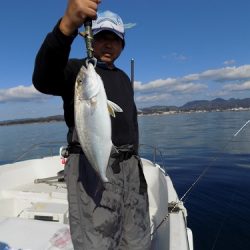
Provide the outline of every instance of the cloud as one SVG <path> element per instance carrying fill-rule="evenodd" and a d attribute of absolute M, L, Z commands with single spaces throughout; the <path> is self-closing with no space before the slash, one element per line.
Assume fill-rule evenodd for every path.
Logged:
<path fill-rule="evenodd" d="M 221 82 L 229 81 L 242 80 L 250 78 L 250 65 L 241 65 L 243 66 L 235 67 L 225 67 L 217 69 L 212 69 L 199 73 L 190 74 L 183 77 L 182 78 L 183 81 L 188 81 L 186 82 L 193 81 L 200 81 L 207 80 Z"/>
<path fill-rule="evenodd" d="M 0 103 L 15 102 L 27 102 L 37 100 L 41 100 L 49 98 L 49 96 L 42 94 L 36 90 L 33 86 L 34 85 L 26 86 L 20 85 L 15 87 L 7 89 L 0 89 Z"/>
<path fill-rule="evenodd" d="M 183 93 L 198 93 L 207 89 L 208 88 L 207 85 L 198 83 L 188 83 L 186 84 L 178 84 L 178 85 L 174 87 L 172 91 Z"/>
<path fill-rule="evenodd" d="M 245 81 L 247 82 L 244 82 L 240 84 L 236 83 L 237 84 L 227 84 L 223 86 L 223 89 L 229 91 L 239 91 L 250 90 L 250 81 Z"/>
<path fill-rule="evenodd" d="M 167 59 L 171 59 L 175 61 L 182 62 L 187 61 L 189 58 L 186 56 L 182 54 L 179 54 L 175 52 L 169 55 L 162 55 L 162 57 L 164 60 Z"/>
<path fill-rule="evenodd" d="M 219 69 L 214 69 L 205 71 L 197 75 L 199 79 L 208 79 L 218 81 L 231 81 L 235 80 L 244 79 L 250 78 L 250 65 L 242 65 L 244 66 L 236 67 L 226 67 Z"/>
<path fill-rule="evenodd" d="M 136 101 L 138 105 L 148 102 L 147 105 L 153 104 L 151 105 L 162 104 L 162 100 L 167 105 L 177 104 L 175 103 L 184 104 L 187 100 L 204 99 L 208 99 L 220 97 L 229 98 L 233 97 L 244 98 L 249 96 L 248 89 L 250 92 L 250 65 L 244 65 L 237 67 L 234 66 L 230 67 L 224 67 L 216 69 L 209 69 L 199 73 L 195 73 L 176 78 L 157 79 L 146 83 L 138 81 L 135 82 L 135 91 Z"/>
<path fill-rule="evenodd" d="M 225 96 L 225 98 L 229 96 L 231 92 L 226 90 L 221 89 L 221 90 L 212 91 L 207 93 L 207 97 L 213 98 L 217 98 L 219 97 L 224 98 Z"/>
<path fill-rule="evenodd" d="M 182 79 L 172 78 L 168 78 L 166 79 L 161 79 L 155 80 L 145 84 L 140 83 L 142 82 L 135 81 L 134 86 L 134 88 L 136 92 L 151 92 L 156 91 L 160 92 L 163 91 L 167 93 L 176 92 L 182 93 L 195 92 L 204 91 L 202 90 L 207 89 L 207 85 L 205 84 L 195 83 L 183 81 Z"/>
<path fill-rule="evenodd" d="M 186 81 L 188 81 L 209 80 L 221 82 L 228 81 L 241 80 L 245 79 L 250 78 L 250 65 L 242 65 L 244 66 L 236 67 L 225 67 L 217 69 L 212 69 L 204 71 L 205 72 L 191 74 L 183 77 L 182 79 Z"/>
<path fill-rule="evenodd" d="M 156 79 L 148 82 L 134 81 L 135 98 L 138 108 L 142 105 L 183 105 L 188 101 L 200 99 L 208 99 L 220 97 L 229 98 L 233 97 L 238 98 L 247 98 L 250 94 L 250 65 L 244 65 L 237 67 L 224 67 L 216 69 L 210 69 L 197 73 L 190 74 L 174 78 L 170 77 L 164 79 L 162 78 Z M 39 93 L 32 85 L 28 86 L 19 85 L 15 87 L 7 89 L 0 89 L 0 103 L 37 102 L 45 100 L 52 97 L 52 96 Z"/>
<path fill-rule="evenodd" d="M 136 102 L 140 102 L 140 103 L 144 102 L 148 103 L 151 102 L 155 102 L 164 101 L 171 97 L 172 96 L 166 93 L 161 94 L 157 93 L 153 93 L 155 94 L 147 95 L 141 95 L 136 97 Z"/>
<path fill-rule="evenodd" d="M 172 53 L 171 57 L 178 61 L 184 61 L 188 60 L 188 57 L 184 55 L 176 53 Z"/>
<path fill-rule="evenodd" d="M 169 78 L 165 79 L 159 79 L 149 82 L 145 84 L 140 83 L 142 82 L 135 81 L 134 86 L 135 90 L 142 91 L 155 89 L 165 87 L 169 87 L 174 85 L 175 83 L 176 85 L 177 80 L 172 78 Z"/>
<path fill-rule="evenodd" d="M 235 60 L 231 59 L 232 60 L 227 60 L 222 63 L 225 65 L 232 65 L 236 63 Z"/>

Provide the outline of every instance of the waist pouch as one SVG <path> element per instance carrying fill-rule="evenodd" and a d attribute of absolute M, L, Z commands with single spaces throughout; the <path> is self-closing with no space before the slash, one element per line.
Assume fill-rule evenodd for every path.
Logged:
<path fill-rule="evenodd" d="M 120 172 L 120 167 L 119 163 L 126 160 L 130 159 L 133 155 L 136 155 L 136 151 L 134 149 L 133 145 L 124 145 L 122 146 L 113 148 L 111 152 L 111 153 L 110 157 L 115 159 L 116 160 L 112 163 L 111 167 L 114 173 L 117 174 Z"/>
<path fill-rule="evenodd" d="M 128 160 L 133 156 L 135 156 L 138 160 L 138 164 L 139 174 L 140 184 L 139 193 L 143 195 L 143 194 L 147 192 L 147 185 L 146 180 L 144 176 L 142 166 L 143 168 L 142 163 L 138 155 L 136 149 L 135 151 L 133 145 L 125 145 L 123 146 L 117 147 L 114 149 L 112 149 L 111 156 L 111 158 L 115 158 L 115 160 L 112 164 L 111 167 L 113 171 L 113 173 L 117 174 L 121 171 L 119 163 L 123 161 Z"/>

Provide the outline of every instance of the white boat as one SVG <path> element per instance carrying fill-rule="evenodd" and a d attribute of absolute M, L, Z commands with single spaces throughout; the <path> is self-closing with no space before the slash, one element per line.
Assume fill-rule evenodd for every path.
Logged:
<path fill-rule="evenodd" d="M 68 250 L 73 248 L 70 236 L 68 221 L 68 215 L 67 192 L 65 182 L 61 181 L 59 173 L 63 170 L 64 165 L 61 162 L 62 158 L 58 155 L 36 159 L 26 160 L 0 166 L 0 249 L 45 250 L 54 250 L 59 249 Z M 151 222 L 152 242 L 152 249 L 157 250 L 193 250 L 193 239 L 192 232 L 187 226 L 187 211 L 183 204 L 179 199 L 172 182 L 170 178 L 166 173 L 159 165 L 142 157 L 143 168 L 144 174 L 148 184 L 148 190 Z"/>

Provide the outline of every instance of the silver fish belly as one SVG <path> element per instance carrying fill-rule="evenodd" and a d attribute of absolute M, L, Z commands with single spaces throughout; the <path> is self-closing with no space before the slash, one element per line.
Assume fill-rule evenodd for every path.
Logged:
<path fill-rule="evenodd" d="M 77 76 L 75 84 L 74 109 L 75 125 L 79 141 L 83 151 L 91 165 L 102 180 L 104 182 L 108 182 L 108 178 L 106 176 L 106 171 L 112 147 L 111 134 L 111 122 L 109 112 L 107 106 L 107 98 L 103 83 L 100 77 L 96 72 L 93 65 L 90 62 L 87 67 L 82 66 Z"/>

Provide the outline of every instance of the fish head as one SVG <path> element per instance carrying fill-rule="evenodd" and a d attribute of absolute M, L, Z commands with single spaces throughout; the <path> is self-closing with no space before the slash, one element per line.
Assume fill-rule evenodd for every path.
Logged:
<path fill-rule="evenodd" d="M 90 100 L 97 95 L 100 89 L 101 80 L 100 76 L 96 73 L 95 69 L 92 63 L 88 63 L 87 65 L 87 69 L 84 65 L 80 68 L 80 70 L 76 78 L 75 89 L 76 87 L 76 93 L 78 97 L 79 98 L 85 100 Z"/>

